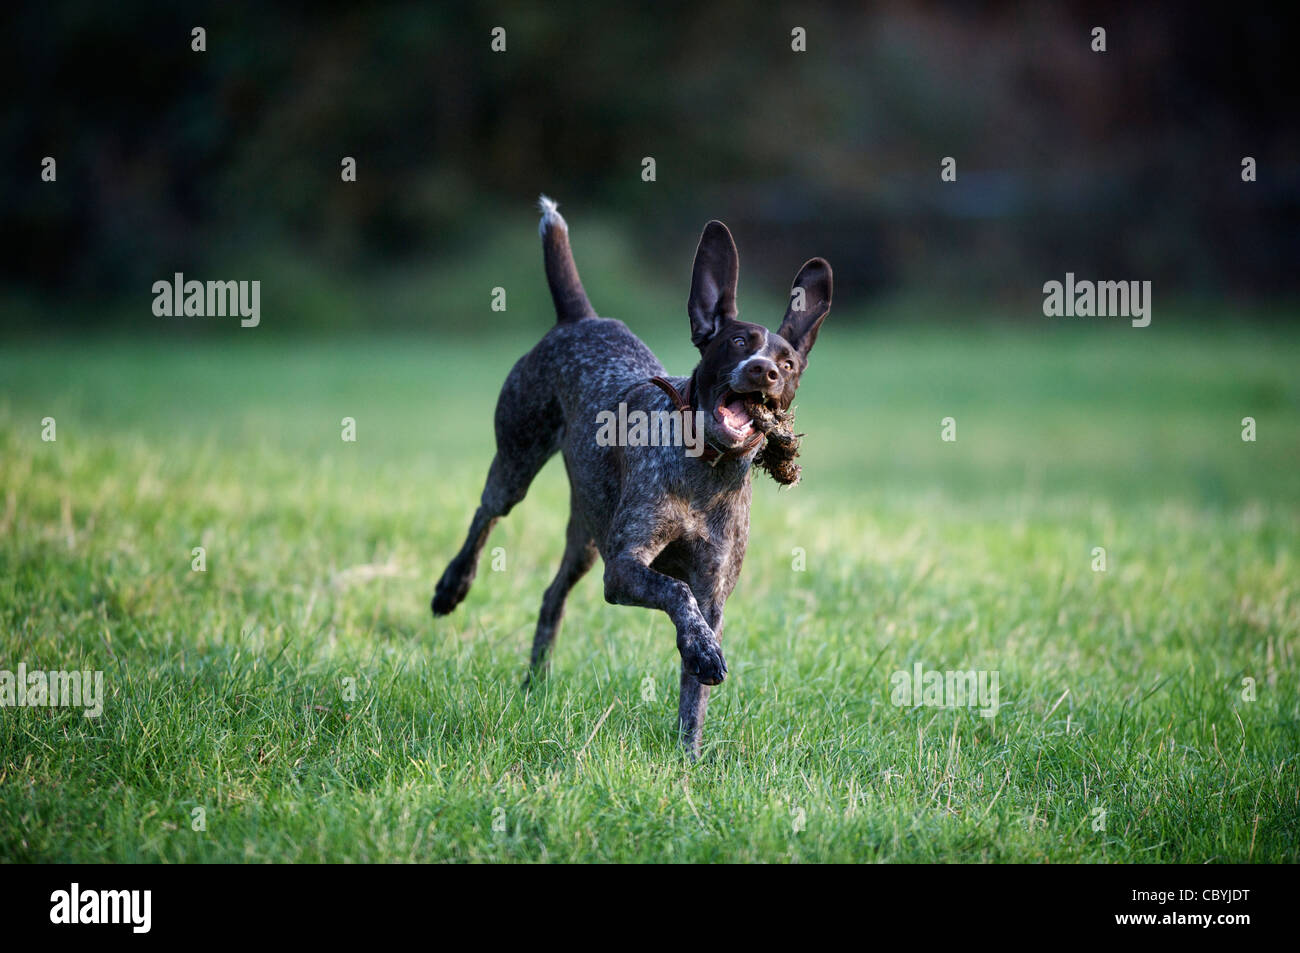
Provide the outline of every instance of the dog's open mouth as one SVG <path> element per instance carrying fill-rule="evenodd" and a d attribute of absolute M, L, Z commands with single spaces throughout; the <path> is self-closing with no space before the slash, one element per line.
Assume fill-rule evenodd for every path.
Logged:
<path fill-rule="evenodd" d="M 755 418 L 761 415 L 768 415 L 777 407 L 774 399 L 757 392 L 742 394 L 729 390 L 724 393 L 714 411 L 714 418 L 721 426 L 727 435 L 737 440 L 747 439 L 753 431 Z"/>

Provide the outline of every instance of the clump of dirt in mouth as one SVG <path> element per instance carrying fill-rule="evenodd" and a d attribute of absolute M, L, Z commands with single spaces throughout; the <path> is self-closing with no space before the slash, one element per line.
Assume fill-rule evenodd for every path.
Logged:
<path fill-rule="evenodd" d="M 766 440 L 755 459 L 755 465 L 766 471 L 778 484 L 790 486 L 799 482 L 802 468 L 795 461 L 798 455 L 800 440 L 804 435 L 793 432 L 794 414 L 792 410 L 780 410 L 748 399 L 745 403 L 746 411 L 752 419 L 754 428 L 766 436 Z"/>

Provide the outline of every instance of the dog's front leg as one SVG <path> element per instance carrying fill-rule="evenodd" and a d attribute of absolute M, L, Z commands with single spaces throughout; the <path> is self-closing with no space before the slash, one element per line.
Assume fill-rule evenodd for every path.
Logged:
<path fill-rule="evenodd" d="M 720 684 L 726 676 L 727 668 L 719 640 L 701 612 L 691 588 L 684 582 L 651 569 L 649 564 L 656 554 L 627 550 L 606 561 L 604 580 L 606 600 L 611 603 L 659 609 L 668 615 L 676 628 L 678 650 L 681 654 L 683 669 L 704 685 Z"/>
<path fill-rule="evenodd" d="M 684 657 L 681 666 L 679 704 L 679 724 L 682 744 L 692 759 L 698 758 L 702 741 L 702 734 L 711 686 L 702 683 L 689 669 Z M 703 608 L 703 613 L 716 639 L 721 640 L 723 625 L 723 603 L 719 601 L 715 604 L 706 604 Z"/>

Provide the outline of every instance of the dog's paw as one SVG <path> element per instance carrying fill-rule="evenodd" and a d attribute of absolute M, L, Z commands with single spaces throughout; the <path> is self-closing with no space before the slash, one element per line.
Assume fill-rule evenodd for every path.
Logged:
<path fill-rule="evenodd" d="M 438 587 L 431 601 L 431 609 L 434 616 L 444 616 L 451 613 L 463 599 L 466 593 L 463 591 L 459 592 L 449 591 Z"/>
<path fill-rule="evenodd" d="M 444 574 L 437 585 L 431 603 L 432 612 L 436 616 L 443 616 L 452 612 L 466 596 L 473 580 L 472 576 L 460 570 L 453 563 Z"/>
<path fill-rule="evenodd" d="M 710 633 L 706 635 L 698 635 L 680 642 L 679 647 L 682 659 L 687 672 L 692 675 L 703 685 L 718 685 L 725 679 L 728 669 L 721 647 L 714 636 Z"/>

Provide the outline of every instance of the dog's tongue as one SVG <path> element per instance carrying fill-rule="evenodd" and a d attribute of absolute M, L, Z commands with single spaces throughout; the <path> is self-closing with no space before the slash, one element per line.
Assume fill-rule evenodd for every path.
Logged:
<path fill-rule="evenodd" d="M 729 404 L 722 405 L 719 409 L 725 423 L 733 429 L 739 431 L 751 424 L 751 418 L 745 409 L 743 399 L 738 399 Z"/>

